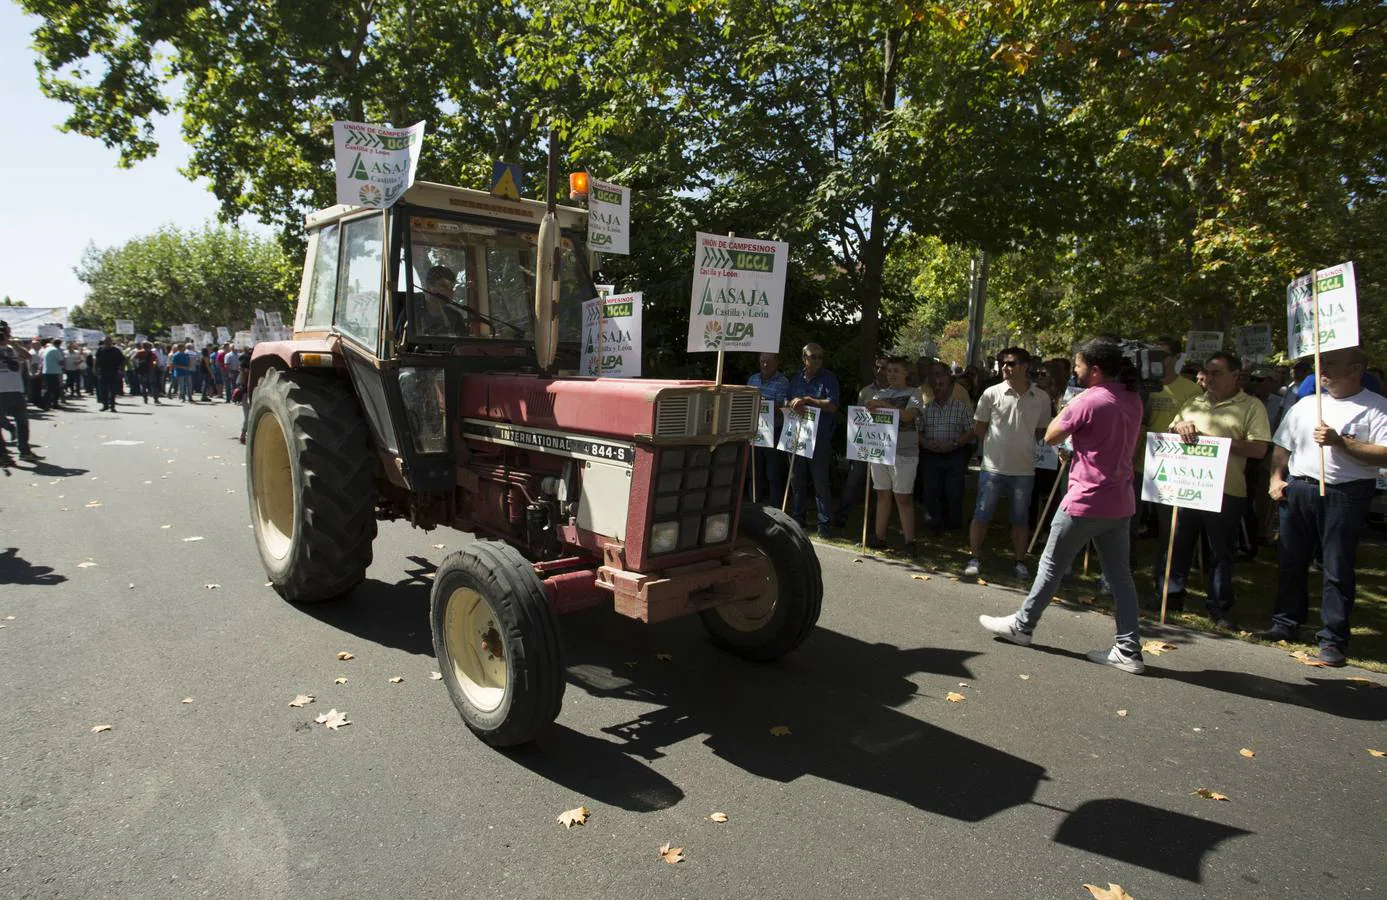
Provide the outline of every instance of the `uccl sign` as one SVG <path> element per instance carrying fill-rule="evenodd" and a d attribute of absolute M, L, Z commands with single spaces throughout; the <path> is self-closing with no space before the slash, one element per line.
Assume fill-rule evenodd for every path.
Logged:
<path fill-rule="evenodd" d="M 696 233 L 695 262 L 687 352 L 703 352 L 723 350 L 778 352 L 783 314 L 785 277 L 788 260 L 788 243 L 711 235 Z"/>
<path fill-rule="evenodd" d="M 1186 442 L 1173 434 L 1148 433 L 1147 438 L 1142 489 L 1142 499 L 1168 505 L 1217 512 L 1221 510 L 1224 485 L 1231 446 L 1230 439 L 1200 436 L 1193 442 Z"/>

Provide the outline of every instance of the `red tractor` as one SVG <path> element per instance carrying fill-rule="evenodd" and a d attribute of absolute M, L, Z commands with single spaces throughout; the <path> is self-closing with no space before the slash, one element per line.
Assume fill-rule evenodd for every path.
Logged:
<path fill-rule="evenodd" d="M 820 564 L 801 528 L 777 509 L 741 502 L 742 488 L 759 406 L 756 389 L 697 381 L 597 378 L 551 373 L 577 370 L 582 302 L 594 296 L 585 244 L 587 211 L 418 182 L 390 210 L 337 206 L 308 216 L 307 258 L 291 340 L 259 343 L 253 350 L 246 472 L 254 533 L 270 582 L 294 604 L 327 601 L 345 595 L 365 579 L 379 520 L 404 519 L 424 530 L 446 525 L 476 536 L 437 568 L 431 595 L 431 631 L 442 676 L 466 725 L 492 746 L 510 746 L 533 740 L 560 712 L 565 683 L 557 616 L 610 602 L 618 613 L 650 623 L 697 612 L 714 642 L 745 659 L 774 660 L 804 642 L 819 617 L 822 593 Z"/>

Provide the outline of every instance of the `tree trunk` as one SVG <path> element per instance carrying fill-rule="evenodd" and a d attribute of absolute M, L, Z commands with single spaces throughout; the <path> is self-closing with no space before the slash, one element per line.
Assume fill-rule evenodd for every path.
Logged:
<path fill-rule="evenodd" d="M 860 383 L 867 384 L 872 380 L 874 363 L 879 351 L 880 331 L 879 314 L 884 281 L 885 245 L 890 216 L 887 210 L 890 192 L 890 162 L 884 160 L 876 173 L 871 194 L 868 235 L 861 255 L 862 277 L 859 364 Z M 896 105 L 897 48 L 901 34 L 900 29 L 886 29 L 883 46 L 883 77 L 879 124 L 885 121 Z"/>

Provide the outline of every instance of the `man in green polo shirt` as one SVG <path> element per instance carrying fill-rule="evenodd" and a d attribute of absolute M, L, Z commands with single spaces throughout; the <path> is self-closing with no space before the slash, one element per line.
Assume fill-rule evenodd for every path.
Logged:
<path fill-rule="evenodd" d="M 1234 629 L 1231 613 L 1234 603 L 1233 570 L 1236 539 L 1247 498 L 1246 459 L 1262 459 L 1269 450 L 1271 434 L 1265 405 L 1239 388 L 1241 362 L 1236 355 L 1221 351 L 1211 355 L 1203 365 L 1207 392 L 1187 402 L 1174 417 L 1170 430 L 1189 442 L 1201 435 L 1231 439 L 1231 457 L 1228 463 L 1220 512 L 1183 509 L 1178 517 L 1171 564 L 1171 583 L 1185 584 L 1198 531 L 1202 527 L 1210 545 L 1212 559 L 1205 562 L 1209 581 L 1206 604 L 1209 616 L 1219 627 Z"/>

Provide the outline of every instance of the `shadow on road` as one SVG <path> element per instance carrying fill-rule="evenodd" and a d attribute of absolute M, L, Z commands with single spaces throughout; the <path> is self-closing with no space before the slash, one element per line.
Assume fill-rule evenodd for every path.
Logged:
<path fill-rule="evenodd" d="M 1294 705 L 1340 717 L 1369 721 L 1387 720 L 1387 691 L 1356 684 L 1343 678 L 1307 678 L 1306 683 L 1292 683 L 1244 672 L 1208 669 L 1193 671 L 1148 668 L 1147 675 L 1255 699 Z"/>
<path fill-rule="evenodd" d="M 87 474 L 90 470 L 83 468 L 71 468 L 44 461 L 28 465 L 16 465 L 13 470 L 26 472 L 36 476 L 57 478 L 62 477 L 73 477 Z"/>
<path fill-rule="evenodd" d="M 8 548 L 0 554 L 0 584 L 21 584 L 47 586 L 55 585 L 68 580 L 65 576 L 56 573 L 52 567 L 33 564 L 18 556 L 18 548 Z"/>
<path fill-rule="evenodd" d="M 359 586 L 346 598 L 325 603 L 303 604 L 296 608 L 329 625 L 367 641 L 421 655 L 434 656 L 429 621 L 429 589 L 432 582 L 420 577 L 393 584 L 369 579 Z"/>
<path fill-rule="evenodd" d="M 1253 832 L 1122 799 L 1109 798 L 1087 801 L 1067 816 L 1052 838 L 1057 843 L 1194 882 L 1199 882 L 1203 857 L 1229 838 L 1245 836 Z"/>

